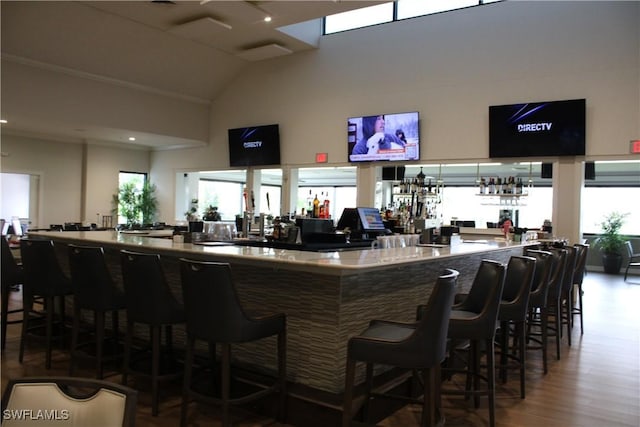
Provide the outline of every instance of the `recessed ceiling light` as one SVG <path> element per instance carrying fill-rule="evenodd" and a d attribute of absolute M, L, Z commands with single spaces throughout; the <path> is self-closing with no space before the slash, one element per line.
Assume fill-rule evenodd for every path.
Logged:
<path fill-rule="evenodd" d="M 273 19 L 269 16 L 266 16 L 264 19 L 265 22 L 271 22 L 272 20 Z"/>
<path fill-rule="evenodd" d="M 134 137 L 129 137 L 129 139 L 128 137 L 129 141 L 134 141 L 137 139 Z"/>
<path fill-rule="evenodd" d="M 4 124 L 8 123 L 6 119 L 0 119 L 0 123 L 3 124 Z"/>

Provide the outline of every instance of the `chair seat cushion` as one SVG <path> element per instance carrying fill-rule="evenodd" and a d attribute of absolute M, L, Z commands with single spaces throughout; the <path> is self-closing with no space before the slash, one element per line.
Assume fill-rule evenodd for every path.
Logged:
<path fill-rule="evenodd" d="M 448 338 L 460 338 L 462 339 L 475 337 L 483 329 L 475 321 L 481 316 L 478 314 L 470 311 L 458 310 L 452 310 L 449 322 Z M 477 336 L 478 340 L 483 337 Z"/>
<path fill-rule="evenodd" d="M 237 336 L 239 340 L 228 340 L 231 342 L 247 342 L 256 340 L 279 334 L 286 329 L 286 315 L 282 313 L 277 314 L 263 315 L 253 315 L 249 314 L 249 322 L 245 323 L 241 325 L 242 330 Z"/>
<path fill-rule="evenodd" d="M 404 324 L 382 321 L 373 321 L 368 329 L 363 332 L 361 336 L 396 342 L 401 341 L 409 337 L 415 330 L 415 325 L 411 324 Z"/>
<path fill-rule="evenodd" d="M 349 341 L 348 352 L 350 358 L 357 360 L 384 364 L 388 364 L 400 367 L 412 367 L 419 368 L 423 364 L 426 366 L 432 363 L 428 360 L 422 360 L 419 356 L 417 352 L 407 352 L 402 350 L 402 343 L 413 335 L 416 329 L 416 325 L 411 323 L 403 323 L 378 320 L 374 320 L 366 330 L 358 336 L 354 337 Z"/>

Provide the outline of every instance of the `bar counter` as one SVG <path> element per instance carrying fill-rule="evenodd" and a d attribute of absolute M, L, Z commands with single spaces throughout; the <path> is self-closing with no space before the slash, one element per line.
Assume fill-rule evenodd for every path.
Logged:
<path fill-rule="evenodd" d="M 513 255 L 521 255 L 526 244 L 488 241 L 484 243 L 459 243 L 447 248 L 415 247 L 324 252 L 314 252 L 223 244 L 204 245 L 174 242 L 166 238 L 155 238 L 150 234 L 129 234 L 112 231 L 48 232 L 30 232 L 33 237 L 54 239 L 62 266 L 67 269 L 67 244 L 102 246 L 114 278 L 121 281 L 119 251 L 123 249 L 160 254 L 167 278 L 178 299 L 182 300 L 179 270 L 179 258 L 186 258 L 230 263 L 240 299 L 245 309 L 284 312 L 288 317 L 288 347 L 287 368 L 289 381 L 334 394 L 343 392 L 347 340 L 366 328 L 370 320 L 375 318 L 402 321 L 413 321 L 416 306 L 427 301 L 436 278 L 446 267 L 460 271 L 459 284 L 461 292 L 468 290 L 481 260 L 490 259 L 505 262 Z M 275 337 L 261 341 L 236 346 L 233 354 L 234 360 L 262 368 L 267 372 L 276 372 Z M 176 327 L 176 344 L 182 345 L 184 331 Z M 365 376 L 361 370 L 357 382 Z"/>

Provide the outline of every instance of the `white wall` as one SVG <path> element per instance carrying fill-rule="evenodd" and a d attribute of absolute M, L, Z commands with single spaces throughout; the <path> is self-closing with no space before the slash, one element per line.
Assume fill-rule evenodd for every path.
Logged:
<path fill-rule="evenodd" d="M 6 135 L 2 135 L 2 152 L 8 155 L 2 158 L 2 171 L 6 172 L 32 174 L 40 176 L 40 211 L 38 216 L 39 222 L 31 224 L 31 228 L 47 227 L 51 224 L 60 224 L 66 221 L 80 221 L 82 177 L 82 146 L 78 144 L 68 144 L 29 138 Z"/>
<path fill-rule="evenodd" d="M 45 228 L 52 224 L 61 224 L 65 222 L 96 222 L 96 213 L 103 215 L 110 214 L 112 195 L 117 192 L 118 182 L 118 174 L 121 170 L 145 173 L 149 173 L 149 152 L 145 150 L 133 150 L 95 145 L 46 141 L 40 139 L 20 136 L 2 135 L 2 152 L 8 155 L 2 158 L 2 172 L 24 173 L 40 176 L 40 197 L 38 223 L 31 224 L 31 228 Z"/>
<path fill-rule="evenodd" d="M 149 167 L 151 181 L 157 186 L 161 221 L 174 222 L 175 172 L 228 169 L 227 129 L 241 126 L 280 123 L 282 163 L 288 167 L 313 165 L 315 152 L 328 152 L 329 166 L 346 165 L 346 120 L 349 116 L 415 110 L 421 113 L 422 151 L 421 162 L 486 161 L 488 154 L 488 105 L 516 102 L 587 98 L 587 159 L 628 158 L 628 140 L 640 137 L 640 2 L 548 2 L 508 1 L 322 37 L 319 49 L 250 65 L 213 102 L 206 131 L 196 122 L 194 135 L 187 131 L 191 110 L 187 109 L 176 127 L 181 137 L 192 138 L 208 133 L 210 146 L 193 149 L 152 152 Z M 2 158 L 2 167 L 17 172 L 44 171 L 43 225 L 71 220 L 93 219 L 97 212 L 103 213 L 107 199 L 117 184 L 110 182 L 116 171 L 127 168 L 130 152 L 137 168 L 145 168 L 147 153 L 114 149 L 113 156 L 101 164 L 101 148 L 87 148 L 86 192 L 82 192 L 83 146 L 21 139 L 2 135 L 2 150 L 20 154 Z M 65 103 L 61 92 L 53 98 L 57 86 L 46 88 L 39 79 L 38 89 L 46 93 L 45 101 L 54 109 L 60 103 L 68 112 L 88 115 L 87 120 L 96 121 L 106 109 L 115 115 L 119 104 L 128 115 L 132 105 L 143 106 L 166 101 L 166 114 L 180 109 L 171 101 L 151 96 L 140 99 L 130 93 L 109 92 L 105 83 L 76 86 L 106 97 L 105 107 L 94 101 L 74 106 Z M 571 183 L 558 189 L 553 221 L 570 229 L 557 231 L 573 239 L 578 232 L 574 194 L 577 190 L 574 180 L 583 159 L 577 158 L 575 162 L 562 160 L 562 173 Z M 174 132 L 135 114 L 147 132 L 161 134 Z M 3 88 L 3 95 L 20 96 L 20 91 Z M 58 81 L 68 88 L 77 87 L 65 78 Z M 207 107 L 196 108 L 196 117 Z M 363 170 L 358 177 L 372 176 Z M 559 159 L 543 159 L 558 164 Z M 117 117 L 125 123 L 125 114 Z"/>
<path fill-rule="evenodd" d="M 150 156 L 148 150 L 126 150 L 95 144 L 87 144 L 86 149 L 86 184 L 83 191 L 85 199 L 83 205 L 84 211 L 82 216 L 83 220 L 90 223 L 98 221 L 101 223 L 103 215 L 111 215 L 112 203 L 112 196 L 117 193 L 119 182 L 119 171 L 149 173 Z M 113 217 L 113 225 L 117 223 L 117 217 Z"/>
<path fill-rule="evenodd" d="M 290 166 L 313 164 L 315 152 L 328 152 L 330 165 L 344 164 L 347 158 L 345 120 L 350 116 L 418 110 L 421 114 L 421 161 L 482 160 L 488 158 L 488 106 L 519 102 L 587 98 L 587 158 L 628 156 L 628 141 L 640 135 L 640 67 L 639 2 L 528 2 L 499 3 L 408 20 L 324 37 L 318 50 L 255 64 L 233 82 L 213 103 L 209 147 L 172 153 L 164 152 L 152 154 L 152 170 L 157 180 L 168 183 L 174 176 L 167 168 L 228 169 L 227 129 L 239 126 L 280 123 L 282 163 Z M 555 216 L 561 215 L 563 206 L 554 206 Z M 568 237 L 576 235 L 576 230 L 567 230 Z M 560 200 L 574 201 L 560 194 Z"/>

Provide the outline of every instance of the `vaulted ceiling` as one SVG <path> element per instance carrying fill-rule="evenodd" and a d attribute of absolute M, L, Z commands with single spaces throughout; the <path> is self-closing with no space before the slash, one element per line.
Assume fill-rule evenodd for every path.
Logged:
<path fill-rule="evenodd" d="M 98 80 L 116 85 L 139 88 L 198 103 L 210 103 L 234 77 L 253 62 L 317 48 L 322 29 L 321 18 L 327 15 L 372 5 L 382 1 L 351 1 L 343 0 L 321 1 L 75 1 L 3 1 L 1 5 L 1 33 L 2 64 L 8 62 Z M 2 131 L 27 131 L 38 124 L 19 119 L 20 130 L 10 123 L 3 125 Z M 73 123 L 51 125 L 51 132 L 63 133 L 74 127 Z M 12 105 L 2 102 L 2 114 L 11 113 Z M 102 136 L 108 141 L 111 136 L 107 128 Z"/>

